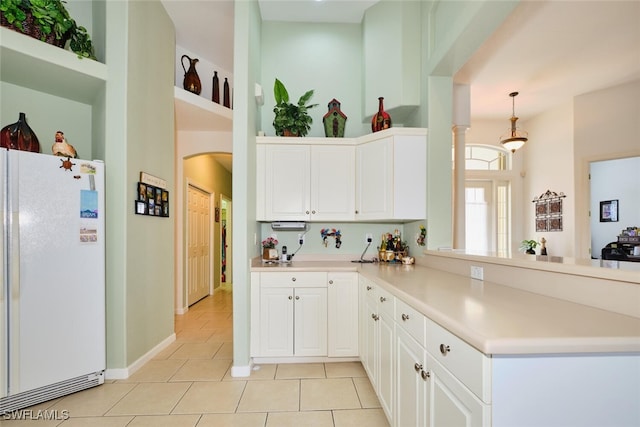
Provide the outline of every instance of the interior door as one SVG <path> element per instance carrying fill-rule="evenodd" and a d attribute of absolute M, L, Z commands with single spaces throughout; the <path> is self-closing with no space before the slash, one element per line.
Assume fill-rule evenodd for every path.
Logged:
<path fill-rule="evenodd" d="M 221 201 L 220 218 L 220 283 L 226 287 L 230 287 L 232 283 L 232 204 L 231 199 L 223 195 L 220 196 Z"/>
<path fill-rule="evenodd" d="M 188 210 L 187 215 L 188 219 L 187 244 L 187 299 L 188 305 L 192 305 L 209 294 L 211 281 L 211 253 L 210 246 L 211 234 L 210 229 L 211 219 L 210 206 L 211 194 L 189 184 L 188 189 Z"/>

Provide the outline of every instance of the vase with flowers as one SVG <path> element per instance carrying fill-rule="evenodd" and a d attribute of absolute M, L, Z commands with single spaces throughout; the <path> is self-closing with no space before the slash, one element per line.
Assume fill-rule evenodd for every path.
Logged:
<path fill-rule="evenodd" d="M 272 261 L 278 259 L 278 255 L 276 247 L 277 243 L 278 245 L 278 240 L 272 237 L 269 237 L 262 241 L 263 254 L 262 256 L 263 260 Z"/>

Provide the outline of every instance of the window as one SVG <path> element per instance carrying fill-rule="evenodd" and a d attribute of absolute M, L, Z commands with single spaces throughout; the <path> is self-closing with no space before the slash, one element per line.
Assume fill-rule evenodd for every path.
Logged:
<path fill-rule="evenodd" d="M 511 190 L 510 153 L 498 147 L 479 145 L 468 145 L 465 149 L 466 182 L 465 187 L 465 248 L 472 251 L 495 252 L 501 253 L 508 252 L 511 232 L 510 214 L 511 210 Z"/>

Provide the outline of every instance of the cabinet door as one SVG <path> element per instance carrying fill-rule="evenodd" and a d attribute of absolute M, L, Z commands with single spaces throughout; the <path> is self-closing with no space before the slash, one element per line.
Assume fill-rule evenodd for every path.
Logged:
<path fill-rule="evenodd" d="M 295 145 L 269 145 L 265 147 L 264 159 L 265 163 L 263 168 L 258 169 L 263 170 L 265 183 L 265 196 L 265 220 L 309 220 L 310 192 L 310 147 L 306 145 L 302 146 Z"/>
<path fill-rule="evenodd" d="M 393 214 L 393 141 L 392 136 L 379 140 L 359 145 L 356 149 L 356 220 L 362 220 L 391 219 Z"/>
<path fill-rule="evenodd" d="M 394 323 L 393 316 L 386 313 L 380 310 L 379 317 L 379 321 L 377 322 L 379 341 L 378 352 L 379 350 L 379 367 L 378 390 L 381 405 L 387 416 L 390 421 L 394 419 L 395 371 L 395 344 Z"/>
<path fill-rule="evenodd" d="M 358 356 L 358 273 L 347 272 L 349 273 L 328 273 L 328 357 L 351 357 Z"/>
<path fill-rule="evenodd" d="M 404 427 L 426 426 L 426 413 L 425 408 L 427 404 L 426 397 L 427 388 L 426 369 L 426 356 L 425 351 L 407 332 L 397 327 L 396 346 L 396 425 Z"/>
<path fill-rule="evenodd" d="M 311 219 L 316 221 L 327 220 L 352 221 L 355 217 L 355 148 L 351 146 L 311 146 Z"/>
<path fill-rule="evenodd" d="M 262 288 L 260 291 L 260 356 L 266 357 L 273 356 L 292 356 L 294 349 L 293 345 L 294 305 L 294 288 Z"/>
<path fill-rule="evenodd" d="M 378 390 L 378 342 L 377 325 L 379 317 L 376 312 L 376 307 L 375 300 L 365 297 L 363 303 L 364 309 L 362 319 L 364 336 L 363 345 L 361 352 L 361 360 L 364 367 L 368 374 L 371 383 L 374 389 Z"/>
<path fill-rule="evenodd" d="M 327 356 L 327 288 L 295 288 L 294 345 L 294 354 L 297 356 Z"/>
<path fill-rule="evenodd" d="M 427 417 L 429 426 L 437 427 L 442 426 L 452 426 L 487 427 L 491 425 L 490 406 L 482 402 L 456 378 L 427 352 L 427 364 L 430 374 L 427 391 L 428 411 Z"/>

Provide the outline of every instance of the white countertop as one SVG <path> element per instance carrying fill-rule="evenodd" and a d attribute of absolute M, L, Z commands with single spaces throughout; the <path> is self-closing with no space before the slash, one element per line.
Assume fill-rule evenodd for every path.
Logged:
<path fill-rule="evenodd" d="M 487 355 L 524 354 L 640 352 L 640 319 L 488 282 L 474 280 L 467 277 L 417 265 L 408 266 L 395 264 L 361 264 L 339 261 L 297 261 L 283 265 L 263 265 L 259 258 L 252 261 L 252 271 L 356 271 L 379 284 L 385 289 L 471 345 Z"/>

